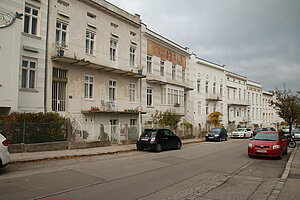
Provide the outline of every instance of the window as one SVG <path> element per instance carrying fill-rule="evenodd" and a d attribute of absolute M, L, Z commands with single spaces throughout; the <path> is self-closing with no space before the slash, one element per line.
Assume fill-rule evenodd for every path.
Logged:
<path fill-rule="evenodd" d="M 165 62 L 166 61 L 162 60 L 160 62 L 160 75 L 163 76 L 165 75 L 164 69 L 165 71 L 165 65 L 164 67 Z"/>
<path fill-rule="evenodd" d="M 56 40 L 55 40 L 57 44 L 64 45 L 66 44 L 67 40 L 67 32 L 68 24 L 66 22 L 60 21 L 58 20 L 56 23 Z"/>
<path fill-rule="evenodd" d="M 197 92 L 200 93 L 200 89 L 201 85 L 200 86 L 201 80 L 199 79 L 197 79 Z"/>
<path fill-rule="evenodd" d="M 216 94 L 216 83 L 214 81 L 213 86 L 213 94 Z"/>
<path fill-rule="evenodd" d="M 227 88 L 227 98 L 230 99 L 230 90 L 231 89 Z"/>
<path fill-rule="evenodd" d="M 33 7 L 28 5 L 25 5 L 25 9 L 24 26 L 24 32 L 29 34 L 36 35 L 37 35 L 38 26 L 39 10 L 39 9 Z"/>
<path fill-rule="evenodd" d="M 241 89 L 239 87 L 239 100 L 241 100 Z"/>
<path fill-rule="evenodd" d="M 53 68 L 53 73 L 52 92 L 52 111 L 65 111 L 66 101 L 66 89 L 67 79 L 66 74 L 67 76 L 67 72 L 68 71 L 55 68 Z"/>
<path fill-rule="evenodd" d="M 166 104 L 166 100 L 167 96 L 166 97 L 167 94 L 166 93 L 167 89 L 166 88 L 162 88 L 161 91 L 161 104 L 164 105 Z"/>
<path fill-rule="evenodd" d="M 206 115 L 209 114 L 209 106 L 207 102 L 206 105 Z"/>
<path fill-rule="evenodd" d="M 236 89 L 234 89 L 233 92 L 233 99 L 236 99 Z"/>
<path fill-rule="evenodd" d="M 132 47 L 131 45 L 130 50 L 130 65 L 131 67 L 135 66 L 135 57 L 136 47 Z"/>
<path fill-rule="evenodd" d="M 147 56 L 147 73 L 152 73 L 152 56 Z"/>
<path fill-rule="evenodd" d="M 137 124 L 137 120 L 135 119 L 130 119 L 130 126 L 136 126 Z"/>
<path fill-rule="evenodd" d="M 176 103 L 179 103 L 179 95 L 178 90 L 174 90 L 174 102 L 173 100 L 174 104 Z"/>
<path fill-rule="evenodd" d="M 201 114 L 201 101 L 198 101 L 198 116 L 202 115 Z"/>
<path fill-rule="evenodd" d="M 94 54 L 95 38 L 95 33 L 87 30 L 86 33 L 86 54 L 92 55 Z"/>
<path fill-rule="evenodd" d="M 32 89 L 36 88 L 35 86 L 37 62 L 36 60 L 25 58 L 23 58 L 22 63 L 22 80 L 21 87 L 24 88 L 28 88 Z"/>
<path fill-rule="evenodd" d="M 130 96 L 130 102 L 135 102 L 135 95 L 136 85 L 132 83 L 129 85 L 129 88 L 130 92 L 129 90 Z"/>
<path fill-rule="evenodd" d="M 185 82 L 185 68 L 182 67 L 182 82 Z"/>
<path fill-rule="evenodd" d="M 111 61 L 115 61 L 116 60 L 116 56 L 117 44 L 117 40 L 111 39 L 110 42 L 110 59 Z"/>
<path fill-rule="evenodd" d="M 147 88 L 147 106 L 152 106 L 153 104 L 153 103 L 152 88 Z"/>
<path fill-rule="evenodd" d="M 84 97 L 87 99 L 92 99 L 93 97 L 93 86 L 94 80 L 93 76 L 87 76 L 89 75 L 85 76 L 85 84 L 84 93 Z"/>
<path fill-rule="evenodd" d="M 209 83 L 210 82 L 206 81 L 205 90 L 207 94 L 209 91 Z"/>
<path fill-rule="evenodd" d="M 173 64 L 172 67 L 172 79 L 175 80 L 176 78 L 176 65 Z"/>
<path fill-rule="evenodd" d="M 109 100 L 111 101 L 115 101 L 116 99 L 116 81 L 112 80 L 110 80 L 109 83 Z"/>
<path fill-rule="evenodd" d="M 220 88 L 220 94 L 222 98 L 223 95 L 223 85 L 221 83 Z"/>

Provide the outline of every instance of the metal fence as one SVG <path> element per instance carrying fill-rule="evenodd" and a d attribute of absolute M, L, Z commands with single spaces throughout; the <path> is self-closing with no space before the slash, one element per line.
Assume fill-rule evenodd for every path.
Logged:
<path fill-rule="evenodd" d="M 67 139 L 67 127 L 65 123 L 30 123 L 24 122 L 20 123 L 14 122 L 1 122 L 0 125 L 0 133 L 6 137 L 9 142 L 9 143 L 14 144 L 22 143 L 26 144 L 37 143 L 47 142 L 64 141 Z"/>

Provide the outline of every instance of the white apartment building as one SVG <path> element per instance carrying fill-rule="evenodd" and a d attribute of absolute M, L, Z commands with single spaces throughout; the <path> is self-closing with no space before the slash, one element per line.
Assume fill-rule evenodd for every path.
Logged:
<path fill-rule="evenodd" d="M 201 130 L 208 130 L 210 127 L 208 122 L 207 124 L 208 115 L 213 112 L 219 112 L 223 114 L 222 118 L 221 116 L 223 126 L 227 126 L 227 108 L 225 90 L 226 92 L 226 79 L 225 70 L 224 66 L 219 65 L 203 59 L 199 58 L 195 55 L 191 55 L 190 60 L 190 67 L 191 71 L 190 76 L 193 83 L 193 91 L 190 92 L 189 97 L 190 101 L 188 111 L 189 118 L 194 126 L 199 128 Z"/>
<path fill-rule="evenodd" d="M 182 47 L 179 45 L 148 29 L 146 25 L 142 23 L 142 58 L 141 65 L 143 68 L 143 72 L 147 77 L 142 80 L 142 110 L 146 112 L 147 114 L 143 116 L 143 123 L 151 124 L 152 120 L 151 114 L 155 114 L 156 110 L 161 111 L 171 110 L 180 116 L 186 116 L 186 111 L 188 99 L 187 98 L 188 91 L 191 91 L 189 75 L 190 71 L 189 66 L 189 53 L 187 48 Z M 182 120 L 189 121 L 184 117 L 183 117 Z"/>
<path fill-rule="evenodd" d="M 250 103 L 249 112 L 252 127 L 256 126 L 254 125 L 262 126 L 262 85 L 253 81 L 247 80 L 247 87 L 249 103 Z"/>
<path fill-rule="evenodd" d="M 47 77 L 48 84 L 47 91 L 47 100 L 46 107 L 48 112 L 55 111 L 72 118 L 77 122 L 78 128 L 83 130 L 89 134 L 84 139 L 95 140 L 100 138 L 99 132 L 102 126 L 112 141 L 112 135 L 115 129 L 120 129 L 126 125 L 135 127 L 138 123 L 140 100 L 139 89 L 140 91 L 140 83 L 139 79 L 146 77 L 138 71 L 140 64 L 140 41 L 140 19 L 139 15 L 132 15 L 103 0 L 49 0 L 48 56 Z"/>
<path fill-rule="evenodd" d="M 249 96 L 247 90 L 247 77 L 231 72 L 227 71 L 226 74 L 227 96 L 226 94 L 227 99 L 228 121 L 236 126 L 238 126 L 238 125 L 247 127 L 250 125 L 251 121 L 251 117 L 249 111 L 249 107 L 250 105 L 249 100 Z"/>
<path fill-rule="evenodd" d="M 272 107 L 270 103 L 271 101 L 275 101 L 275 98 L 273 93 L 266 91 L 263 90 L 262 93 L 262 126 L 265 127 L 273 127 L 277 129 L 278 129 L 278 127 L 279 123 L 283 121 L 278 115 L 276 112 L 276 110 Z"/>
<path fill-rule="evenodd" d="M 8 114 L 11 112 L 44 112 L 44 106 L 45 74 L 46 31 L 47 25 L 47 0 L 42 0 L 38 1 L 32 0 L 2 0 L 0 4 L 1 25 L 2 27 L 0 33 L 1 40 L 0 43 L 0 68 L 2 73 L 0 75 L 0 114 Z"/>

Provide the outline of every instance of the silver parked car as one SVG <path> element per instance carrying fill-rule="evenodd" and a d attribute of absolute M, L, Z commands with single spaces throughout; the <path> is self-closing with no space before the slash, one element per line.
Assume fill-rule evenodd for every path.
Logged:
<path fill-rule="evenodd" d="M 0 135 L 0 167 L 4 167 L 5 166 L 9 163 L 10 159 L 10 155 L 8 151 L 8 142 L 5 137 L 1 134 Z"/>

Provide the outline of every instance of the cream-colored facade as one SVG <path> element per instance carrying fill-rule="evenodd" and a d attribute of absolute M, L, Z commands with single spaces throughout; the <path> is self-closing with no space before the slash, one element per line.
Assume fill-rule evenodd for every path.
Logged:
<path fill-rule="evenodd" d="M 283 121 L 278 115 L 276 112 L 276 110 L 270 105 L 271 101 L 275 101 L 276 100 L 274 94 L 270 92 L 262 90 L 262 126 L 265 127 L 273 127 L 277 129 L 278 129 L 278 125 Z"/>
<path fill-rule="evenodd" d="M 7 114 L 11 112 L 44 112 L 45 71 L 46 32 L 47 24 L 47 1 L 45 0 L 38 1 L 30 0 L 4 0 L 0 2 L 1 8 L 0 14 L 3 16 L 7 14 L 14 18 L 14 22 L 9 26 L 1 28 L 0 34 L 2 38 L 0 42 L 1 49 L 0 52 L 1 61 L 0 66 L 2 72 L 0 76 L 0 114 Z M 0 19 L 5 19 L 5 17 Z"/>
<path fill-rule="evenodd" d="M 137 126 L 138 122 L 140 99 L 139 92 L 139 79 L 145 77 L 137 71 L 140 64 L 140 17 L 137 15 L 132 15 L 120 9 L 105 1 L 88 0 L 84 1 L 74 0 L 67 0 L 61 1 L 51 0 L 49 6 L 48 55 L 48 65 L 47 78 L 48 82 L 47 93 L 47 112 L 55 111 L 73 119 L 78 123 L 79 128 L 89 133 L 86 139 L 93 140 L 98 139 L 100 130 L 102 124 L 106 132 L 110 132 L 109 128 L 113 126 L 119 128 L 125 125 Z"/>
<path fill-rule="evenodd" d="M 147 113 L 143 116 L 143 123 L 151 124 L 152 120 L 151 114 L 155 114 L 156 110 L 164 112 L 165 111 L 170 110 L 181 116 L 183 121 L 186 121 L 187 104 L 189 100 L 188 97 L 188 93 L 191 89 L 189 62 L 189 55 L 188 49 L 181 46 L 148 29 L 146 25 L 142 23 L 142 47 L 141 45 L 142 53 L 141 65 L 143 68 L 143 72 L 147 77 L 142 80 L 142 88 L 141 92 L 142 96 L 142 110 Z"/>
<path fill-rule="evenodd" d="M 262 85 L 253 81 L 249 80 L 247 80 L 247 87 L 249 103 L 250 103 L 249 110 L 250 119 L 252 127 L 254 128 L 254 126 L 259 125 L 257 126 L 262 127 Z"/>
<path fill-rule="evenodd" d="M 188 114 L 192 124 L 197 127 L 201 130 L 206 130 L 210 128 L 210 124 L 207 122 L 209 114 L 213 112 L 219 112 L 223 114 L 221 118 L 222 122 L 221 123 L 225 126 L 227 126 L 227 115 L 226 92 L 226 79 L 225 70 L 224 66 L 219 65 L 203 59 L 196 57 L 196 55 L 191 55 L 190 60 L 190 66 L 192 73 L 189 74 L 193 83 L 193 91 L 191 91 L 189 95 L 191 100 L 189 104 Z"/>

